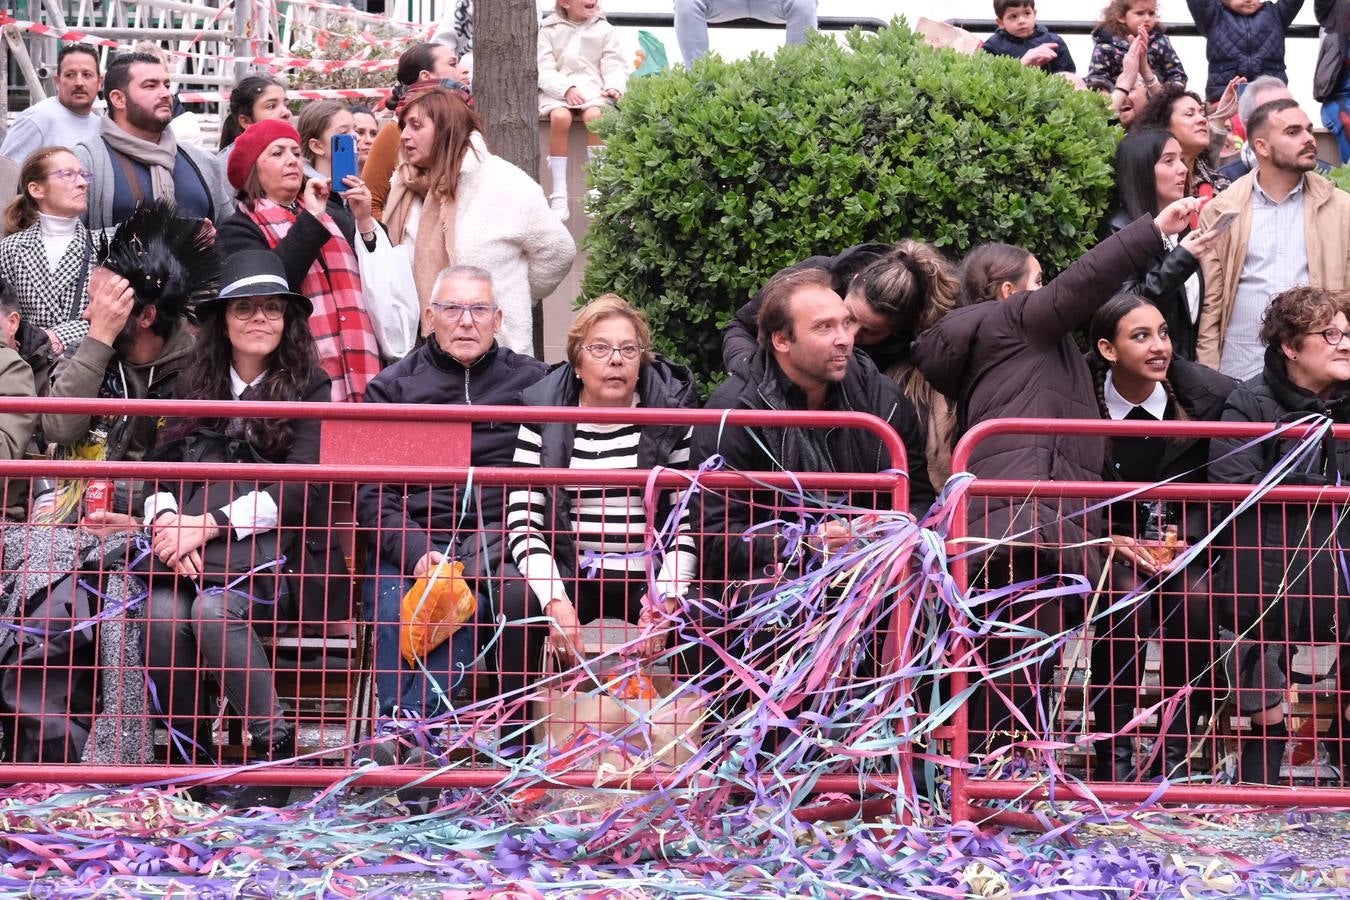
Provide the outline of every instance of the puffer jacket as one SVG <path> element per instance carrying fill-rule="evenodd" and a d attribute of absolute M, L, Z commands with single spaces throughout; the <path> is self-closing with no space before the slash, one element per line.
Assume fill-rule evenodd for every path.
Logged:
<path fill-rule="evenodd" d="M 1114 86 L 1122 71 L 1124 57 L 1129 49 L 1129 40 L 1099 26 L 1092 31 L 1093 49 L 1088 73 L 1084 80 L 1088 88 L 1109 92 Z M 1159 30 L 1151 34 L 1147 52 L 1148 62 L 1156 77 L 1164 84 L 1186 87 L 1187 76 L 1180 58 L 1167 35 Z"/>
<path fill-rule="evenodd" d="M 725 459 L 726 469 L 745 472 L 848 473 L 878 473 L 898 464 L 889 458 L 880 439 L 859 429 L 754 428 L 707 426 L 694 429 L 693 459 L 702 462 L 717 454 Z M 765 504 L 744 502 L 742 495 L 729 502 L 725 492 L 710 489 L 702 494 L 704 576 L 710 579 L 736 580 L 752 576 L 759 566 L 775 561 L 773 544 L 779 529 L 754 529 L 782 514 L 767 495 Z M 891 379 L 879 372 L 867 358 L 855 353 L 843 381 L 833 387 L 827 398 L 825 410 L 870 413 L 886 421 L 902 439 L 908 461 L 910 510 L 919 517 L 931 504 L 935 494 L 927 476 L 924 433 L 914 407 Z M 712 393 L 704 408 L 736 410 L 805 410 L 805 397 L 767 353 L 760 351 L 742 371 L 735 371 Z M 849 498 L 853 506 L 882 505 L 890 498 Z M 710 572 L 713 566 L 724 566 L 724 572 Z"/>
<path fill-rule="evenodd" d="M 408 575 L 429 550 L 446 548 L 454 535 L 476 527 L 490 535 L 500 534 L 503 518 L 503 490 L 499 487 L 483 487 L 473 503 L 473 515 L 462 515 L 460 491 L 456 486 L 404 485 L 363 485 L 357 498 L 361 522 L 377 528 L 381 560 L 401 566 Z M 442 350 L 433 335 L 406 357 L 386 369 L 370 383 L 365 398 L 366 403 L 445 404 L 519 406 L 521 392 L 541 379 L 547 370 L 544 363 L 495 344 L 468 368 Z M 513 422 L 482 422 L 473 423 L 469 464 L 478 467 L 511 467 L 517 427 Z"/>
<path fill-rule="evenodd" d="M 1066 42 L 1061 36 L 1048 30 L 1045 26 L 1038 24 L 1027 38 L 1018 38 L 999 27 L 982 45 L 983 51 L 996 55 L 1020 59 L 1033 48 L 1046 44 L 1052 44 L 1056 50 L 1056 57 L 1049 63 L 1041 67 L 1043 71 L 1054 73 L 1075 73 L 1076 67 Z"/>
<path fill-rule="evenodd" d="M 1205 36 L 1208 70 L 1205 97 L 1211 103 L 1219 100 L 1230 80 L 1238 76 L 1251 80 L 1263 75 L 1271 75 L 1288 82 L 1285 63 L 1285 30 L 1293 23 L 1305 0 L 1278 0 L 1262 3 L 1258 11 L 1251 15 L 1241 15 L 1231 10 L 1220 0 L 1186 0 L 1199 31 Z"/>
<path fill-rule="evenodd" d="M 695 379 L 687 368 L 658 356 L 651 361 L 642 363 L 637 386 L 639 408 L 691 409 L 697 407 L 698 393 Z M 546 521 L 551 521 L 548 532 L 554 560 L 561 568 L 574 571 L 577 559 L 571 510 L 573 490 L 554 489 L 547 492 Z M 531 407 L 576 407 L 580 403 L 581 383 L 570 363 L 563 362 L 554 366 L 545 377 L 523 392 L 522 404 Z M 648 469 L 670 465 L 671 454 L 689 429 L 686 425 L 653 425 L 643 428 L 638 448 L 637 469 Z M 576 427 L 574 423 L 556 422 L 537 425 L 541 438 L 540 468 L 569 468 L 574 447 Z M 670 492 L 663 491 L 657 505 L 656 522 L 664 522 L 670 513 Z"/>
<path fill-rule="evenodd" d="M 1343 552 L 1350 544 L 1350 517 L 1329 500 L 1312 503 L 1265 503 L 1246 511 L 1233 526 L 1233 540 L 1221 542 L 1238 548 L 1231 556 L 1230 565 L 1215 581 L 1216 595 L 1232 608 L 1219 612 L 1244 628 L 1261 621 L 1261 636 L 1267 640 L 1300 635 L 1292 639 L 1343 640 L 1350 634 L 1350 588 L 1343 565 Z M 1221 420 L 1233 422 L 1282 423 L 1310 415 L 1327 416 L 1340 425 L 1350 421 L 1350 385 L 1341 385 L 1329 400 L 1323 400 L 1290 382 L 1284 358 L 1279 349 L 1267 348 L 1264 372 L 1238 386 L 1229 398 Z M 1249 440 L 1217 437 L 1211 440 L 1210 476 L 1213 482 L 1255 484 L 1299 442 L 1295 440 L 1267 440 L 1247 446 Z M 1350 446 L 1331 437 L 1304 455 L 1282 485 L 1334 485 L 1344 483 L 1350 474 Z M 1335 620 L 1341 623 L 1339 635 L 1330 626 Z"/>
<path fill-rule="evenodd" d="M 957 405 L 958 435 L 985 420 L 1000 418 L 1098 419 L 1099 411 L 1091 374 L 1072 334 L 1117 292 L 1124 280 L 1148 264 L 1163 246 L 1153 219 L 1145 215 L 1097 245 L 1041 289 L 954 310 L 918 338 L 912 349 L 913 359 L 928 382 Z M 982 440 L 970 458 L 970 471 L 980 478 L 1034 481 L 1099 481 L 1105 460 L 1102 438 L 1049 435 L 1005 435 Z M 1100 534 L 1099 517 L 1084 518 L 1082 501 L 1042 499 L 1034 503 L 994 498 L 973 507 L 968 526 L 971 536 L 996 540 L 1040 528 L 1040 540 L 1072 545 Z M 1084 553 L 1079 549 L 1053 555 L 1060 571 L 1082 572 Z"/>
<path fill-rule="evenodd" d="M 1322 36 L 1314 73 L 1313 92 L 1314 98 L 1320 102 L 1326 102 L 1340 92 L 1344 77 L 1345 61 L 1350 48 L 1350 0 L 1314 0 L 1315 15 L 1322 30 Z"/>

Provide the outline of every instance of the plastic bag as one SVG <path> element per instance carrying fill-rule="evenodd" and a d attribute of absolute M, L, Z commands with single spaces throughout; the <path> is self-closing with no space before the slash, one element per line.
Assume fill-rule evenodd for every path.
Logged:
<path fill-rule="evenodd" d="M 477 607 L 476 596 L 463 577 L 463 562 L 442 562 L 427 576 L 417 579 L 401 601 L 400 651 L 410 665 L 415 665 L 437 647 L 449 639 L 461 625 L 475 616 Z"/>

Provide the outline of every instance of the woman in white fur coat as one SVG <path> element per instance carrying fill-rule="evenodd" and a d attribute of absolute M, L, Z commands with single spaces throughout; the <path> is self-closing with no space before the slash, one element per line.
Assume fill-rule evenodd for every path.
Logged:
<path fill-rule="evenodd" d="M 393 246 L 408 245 L 425 335 L 426 312 L 437 273 L 453 264 L 482 267 L 492 274 L 495 298 L 504 315 L 498 341 L 515 352 L 533 355 L 532 307 L 555 289 L 569 271 L 576 252 L 575 241 L 552 213 L 538 184 L 519 168 L 489 153 L 483 140 L 480 120 L 459 95 L 438 86 L 415 90 L 399 114 L 402 144 L 401 161 L 392 179 L 383 219 Z"/>
<path fill-rule="evenodd" d="M 596 0 L 557 0 L 555 10 L 544 18 L 538 30 L 538 56 L 540 117 L 550 122 L 549 167 L 552 186 L 549 198 L 549 206 L 564 222 L 568 217 L 566 182 L 569 131 L 576 119 L 589 124 L 620 99 L 626 88 L 630 64 L 623 51 L 616 29 L 608 23 Z M 596 133 L 588 132 L 588 158 L 596 153 L 602 142 Z"/>

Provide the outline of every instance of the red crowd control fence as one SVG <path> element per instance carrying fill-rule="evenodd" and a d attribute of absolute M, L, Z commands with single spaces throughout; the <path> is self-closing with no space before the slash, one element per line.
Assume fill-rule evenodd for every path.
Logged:
<path fill-rule="evenodd" d="M 783 621 L 781 587 L 816 563 L 814 530 L 821 522 L 867 522 L 907 506 L 904 447 L 883 420 L 851 413 L 70 400 L 4 398 L 0 414 L 146 416 L 164 420 L 166 436 L 209 433 L 226 457 L 184 454 L 191 462 L 35 458 L 0 462 L 4 509 L 0 631 L 0 780 L 117 783 L 209 779 L 241 784 L 329 785 L 345 779 L 372 786 L 521 785 L 521 791 L 606 784 L 648 789 L 693 779 L 710 764 L 702 735 L 762 699 L 799 633 Z M 690 470 L 475 468 L 468 466 L 473 427 L 517 429 L 521 423 L 864 429 L 879 437 L 894 467 L 882 473 L 793 474 L 719 471 L 692 461 Z M 867 650 L 831 677 L 838 695 L 882 681 L 897 659 L 908 615 L 898 563 L 876 580 L 877 601 L 857 621 Z M 294 430 L 307 420 L 320 421 L 318 465 L 250 460 L 241 445 L 253 418 Z M 420 617 L 459 625 L 441 643 L 419 648 L 402 622 Z M 858 792 L 874 775 L 838 771 L 815 777 L 810 790 Z M 582 627 L 563 640 L 551 628 L 544 603 L 567 598 Z M 824 587 L 811 626 L 825 632 L 837 589 Z M 434 582 L 418 585 L 416 561 L 447 557 Z M 173 429 L 191 419 L 211 427 Z"/>
<path fill-rule="evenodd" d="M 1344 723 L 1350 692 L 1345 676 L 1350 575 L 1342 541 L 1350 540 L 1346 511 L 1350 490 L 1338 484 L 1330 426 L 1305 423 L 1286 426 L 1235 423 L 1000 420 L 979 424 L 960 440 L 953 457 L 953 472 L 966 472 L 988 442 L 1011 436 L 1052 436 L 1062 450 L 1076 441 L 1110 439 L 1113 459 L 1167 456 L 1179 477 L 1163 483 L 973 480 L 959 500 L 947 541 L 952 573 L 965 602 L 952 616 L 960 639 L 953 650 L 952 696 L 964 697 L 952 720 L 952 814 L 958 820 L 991 816 L 978 801 L 1086 799 L 1278 806 L 1350 806 L 1350 741 Z M 1225 442 L 1212 471 L 1231 473 L 1239 460 L 1253 483 L 1206 483 L 1205 440 Z M 1198 467 L 1176 463 L 1184 452 L 1194 452 Z M 1283 470 L 1285 477 L 1260 483 L 1269 469 Z"/>

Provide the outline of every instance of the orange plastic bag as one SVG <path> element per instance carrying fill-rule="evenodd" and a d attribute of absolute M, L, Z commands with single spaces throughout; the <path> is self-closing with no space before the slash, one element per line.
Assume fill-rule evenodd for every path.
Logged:
<path fill-rule="evenodd" d="M 400 648 L 403 657 L 411 665 L 415 665 L 437 647 L 449 639 L 462 624 L 475 616 L 477 607 L 476 596 L 463 577 L 463 562 L 456 561 L 439 564 L 428 577 L 418 578 L 401 602 Z"/>

